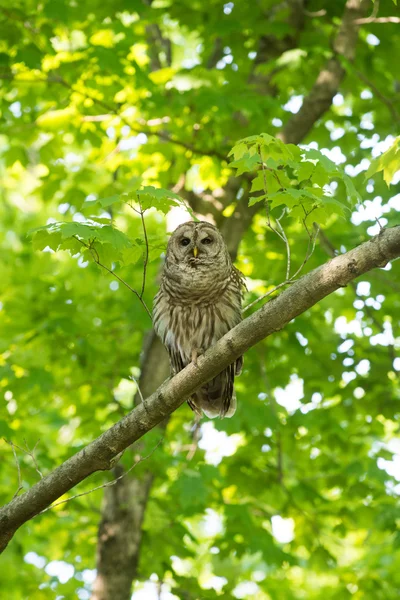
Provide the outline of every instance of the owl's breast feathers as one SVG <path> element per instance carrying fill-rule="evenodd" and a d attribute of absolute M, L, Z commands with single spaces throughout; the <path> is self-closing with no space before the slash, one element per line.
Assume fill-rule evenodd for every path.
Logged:
<path fill-rule="evenodd" d="M 185 285 L 182 281 L 178 284 L 172 279 L 164 276 L 160 289 L 154 300 L 154 329 L 168 348 L 172 343 L 177 346 L 190 363 L 193 348 L 202 352 L 214 343 L 240 322 L 241 318 L 242 279 L 237 270 L 232 269 L 230 275 L 223 281 L 216 279 L 209 281 L 206 289 L 202 289 L 204 285 L 190 287 Z"/>

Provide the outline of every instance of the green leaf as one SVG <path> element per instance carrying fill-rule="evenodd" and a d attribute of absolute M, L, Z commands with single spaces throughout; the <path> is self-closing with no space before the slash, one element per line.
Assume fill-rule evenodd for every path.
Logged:
<path fill-rule="evenodd" d="M 264 182 L 264 175 L 262 171 L 260 171 L 254 179 L 253 179 L 250 191 L 252 192 L 264 190 L 265 183 Z"/>
<path fill-rule="evenodd" d="M 65 244 L 65 240 L 69 240 L 77 238 L 87 242 L 95 240 L 101 244 L 110 244 L 114 249 L 119 250 L 132 246 L 132 243 L 126 234 L 115 228 L 110 225 L 101 225 L 87 224 L 79 222 L 61 222 L 57 223 L 53 223 L 38 229 L 36 232 L 32 232 L 35 237 L 35 242 L 38 247 L 50 245 L 48 241 L 55 240 L 51 243 L 59 245 L 62 244 L 63 249 L 72 249 Z M 73 244 L 74 250 L 77 246 Z"/>
<path fill-rule="evenodd" d="M 63 109 L 50 111 L 39 116 L 36 121 L 39 127 L 50 130 L 56 130 L 61 127 L 72 123 L 76 116 L 76 111 L 71 107 L 67 107 L 69 108 Z"/>
<path fill-rule="evenodd" d="M 250 197 L 249 200 L 248 205 L 251 206 L 255 205 L 255 204 L 264 200 L 268 198 L 268 195 L 266 194 L 255 197 Z"/>
<path fill-rule="evenodd" d="M 104 198 L 94 199 L 85 200 L 83 207 L 84 208 L 88 206 L 100 205 L 102 208 L 106 208 L 120 201 L 122 196 L 118 195 L 108 197 Z"/>
<path fill-rule="evenodd" d="M 309 179 L 315 170 L 315 165 L 313 162 L 309 161 L 303 161 L 300 165 L 297 170 L 297 177 L 300 182 L 304 180 Z"/>
<path fill-rule="evenodd" d="M 242 141 L 240 142 L 234 146 L 228 154 L 228 156 L 232 156 L 233 155 L 235 160 L 241 159 L 247 152 L 248 150 L 247 145 Z"/>
<path fill-rule="evenodd" d="M 143 247 L 139 246 L 132 246 L 134 247 L 124 248 L 122 251 L 122 260 L 124 264 L 134 264 L 138 262 L 138 260 L 142 258 L 143 256 L 144 251 Z"/>
<path fill-rule="evenodd" d="M 354 205 L 359 204 L 363 201 L 359 192 L 356 188 L 351 177 L 345 174 L 343 174 L 343 179 L 346 189 L 349 202 Z"/>
<path fill-rule="evenodd" d="M 89 241 L 91 238 L 96 237 L 96 227 L 78 222 L 68 222 L 63 223 L 57 223 L 48 227 L 60 230 L 63 239 L 76 236 L 84 240 Z"/>
<path fill-rule="evenodd" d="M 230 164 L 230 166 L 237 169 L 236 176 L 238 176 L 246 172 L 254 171 L 256 167 L 260 164 L 260 156 L 256 153 L 251 155 L 247 152 L 240 160 L 236 160 Z"/>
<path fill-rule="evenodd" d="M 297 204 L 298 204 L 303 195 L 302 191 L 293 189 L 288 189 L 288 190 L 277 192 L 268 196 L 269 200 L 271 200 L 271 209 L 281 205 L 285 205 L 289 208 L 293 208 Z"/>
<path fill-rule="evenodd" d="M 384 181 L 389 186 L 396 172 L 400 170 L 400 136 L 395 139 L 393 144 L 389 149 L 376 159 L 372 161 L 365 175 L 365 178 L 369 178 L 378 172 L 383 171 Z"/>
<path fill-rule="evenodd" d="M 47 247 L 49 247 L 56 252 L 62 241 L 62 237 L 59 231 L 40 230 L 33 233 L 32 238 L 33 250 L 42 250 Z"/>
<path fill-rule="evenodd" d="M 142 208 L 142 209 L 155 208 L 165 214 L 169 212 L 170 208 L 184 203 L 180 196 L 172 191 L 161 188 L 156 188 L 152 186 L 145 186 L 130 196 L 132 200 L 139 198 Z"/>
<path fill-rule="evenodd" d="M 101 243 L 109 243 L 112 247 L 116 249 L 121 250 L 125 248 L 129 248 L 132 244 L 126 234 L 113 227 L 109 225 L 104 225 L 106 226 L 99 227 L 95 229 L 96 235 L 96 240 Z"/>
<path fill-rule="evenodd" d="M 316 160 L 327 173 L 334 173 L 337 171 L 337 167 L 334 162 L 330 160 L 327 156 L 323 155 L 320 151 L 314 149 L 304 150 L 303 151 L 307 159 Z"/>

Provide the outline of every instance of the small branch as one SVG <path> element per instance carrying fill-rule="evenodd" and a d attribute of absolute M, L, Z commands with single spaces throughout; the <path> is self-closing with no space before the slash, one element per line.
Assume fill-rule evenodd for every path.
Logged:
<path fill-rule="evenodd" d="M 200 438 L 201 432 L 201 416 L 195 413 L 194 420 L 194 424 L 192 428 L 192 443 L 188 449 L 188 453 L 186 457 L 188 461 L 192 460 L 196 452 Z"/>
<path fill-rule="evenodd" d="M 357 24 L 378 23 L 384 24 L 385 23 L 400 23 L 400 17 L 390 16 L 389 17 L 369 18 L 361 18 L 354 21 Z"/>
<path fill-rule="evenodd" d="M 25 438 L 24 439 L 25 448 L 23 448 L 18 445 L 14 443 L 13 442 L 13 446 L 14 446 L 24 453 L 31 457 L 35 467 L 35 469 L 41 478 L 43 478 L 43 475 L 39 468 L 38 464 L 34 455 L 34 452 L 36 448 L 40 441 L 40 439 L 37 441 L 33 449 L 31 451 L 29 448 Z"/>
<path fill-rule="evenodd" d="M 246 306 L 242 309 L 242 315 L 246 312 L 256 304 L 272 294 L 279 289 L 285 286 L 286 285 L 292 284 L 295 282 L 293 278 L 289 279 L 291 280 L 287 280 L 274 287 L 273 289 L 261 296 Z"/>
<path fill-rule="evenodd" d="M 145 289 L 146 279 L 146 274 L 148 262 L 149 254 L 149 248 L 148 239 L 145 221 L 144 216 L 144 212 L 141 205 L 139 198 L 138 197 L 138 201 L 140 209 L 140 214 L 146 247 L 143 268 L 143 275 L 142 286 L 140 296 L 142 300 Z"/>
<path fill-rule="evenodd" d="M 306 254 L 304 259 L 300 266 L 297 270 L 293 276 L 294 279 L 301 271 L 312 255 L 314 251 L 317 237 L 319 230 L 319 226 L 314 222 L 314 232 L 310 234 L 306 221 L 307 217 L 314 211 L 316 207 L 312 208 L 308 213 L 302 204 L 303 211 L 304 209 L 305 216 L 303 220 L 303 224 L 307 233 L 309 239 Z"/>
<path fill-rule="evenodd" d="M 17 497 L 20 491 L 23 487 L 22 482 L 20 465 L 18 459 L 15 448 L 15 444 L 11 441 L 9 441 L 4 438 L 3 438 L 6 443 L 11 446 L 12 451 L 14 456 L 15 463 L 17 468 L 18 478 L 18 487 L 16 491 L 13 496 L 13 500 Z"/>
<path fill-rule="evenodd" d="M 267 221 L 267 225 L 280 239 L 286 243 L 287 239 L 283 231 L 283 234 L 275 229 L 271 223 L 271 218 L 269 206 L 267 198 L 265 204 L 266 205 Z M 266 170 L 262 155 L 262 149 L 260 144 L 258 147 L 259 153 L 261 160 L 261 166 L 263 175 L 264 191 L 265 195 L 268 196 L 268 189 L 266 177 Z M 280 226 L 280 230 L 282 231 L 282 226 Z"/>
<path fill-rule="evenodd" d="M 380 0 L 375 0 L 373 3 L 373 7 L 371 15 L 369 17 L 361 19 L 359 19 L 356 22 L 362 21 L 364 23 L 373 22 L 378 13 L 379 9 Z"/>
<path fill-rule="evenodd" d="M 137 387 L 137 392 L 139 395 L 141 402 L 146 410 L 147 412 L 147 405 L 145 400 L 143 396 L 140 388 L 139 383 L 133 375 L 130 376 L 130 377 L 135 383 Z"/>
<path fill-rule="evenodd" d="M 100 262 L 99 256 L 97 251 L 93 244 L 88 245 L 76 236 L 72 236 L 91 252 L 92 257 L 95 263 L 106 271 L 114 277 L 130 290 L 139 300 L 145 309 L 150 319 L 152 320 L 152 316 L 145 302 L 138 292 L 133 288 L 117 274 L 112 270 L 105 265 Z"/>
<path fill-rule="evenodd" d="M 143 404 L 145 403 L 145 401 L 140 388 L 139 383 L 136 378 L 132 375 L 129 377 L 133 380 L 137 387 L 137 391 L 139 395 L 140 399 Z"/>
<path fill-rule="evenodd" d="M 295 282 L 297 276 L 302 270 L 315 250 L 316 239 L 319 231 L 318 225 L 314 224 L 315 228 L 313 235 L 310 233 L 306 221 L 307 217 L 313 212 L 314 208 L 307 213 L 302 204 L 305 215 L 303 223 L 309 239 L 306 254 L 304 259 L 300 266 L 290 278 L 290 267 L 291 255 L 290 246 L 286 235 L 279 220 L 283 217 L 284 213 L 282 214 L 280 218 L 276 220 L 281 232 L 279 234 L 273 227 L 269 227 L 286 243 L 287 257 L 286 280 L 265 294 L 261 296 L 242 309 L 242 314 L 243 314 L 256 304 L 272 294 L 277 290 L 284 286 Z"/>
<path fill-rule="evenodd" d="M 145 242 L 145 254 L 144 258 L 143 271 L 142 284 L 141 291 L 139 296 L 142 301 L 142 299 L 144 294 L 146 281 L 146 274 L 148 262 L 149 254 L 149 246 L 146 226 L 144 216 L 145 210 L 143 210 L 138 193 L 137 196 L 137 201 L 139 205 L 139 211 L 135 209 L 133 205 L 128 202 L 128 206 L 135 212 L 140 215 L 142 226 Z"/>
<path fill-rule="evenodd" d="M 290 280 L 291 255 L 290 245 L 288 239 L 284 230 L 280 222 L 280 221 L 286 213 L 286 209 L 284 209 L 280 218 L 276 220 L 278 228 L 280 231 L 286 245 L 287 259 L 286 280 Z"/>
<path fill-rule="evenodd" d="M 126 282 L 113 271 L 103 264 L 98 260 L 95 260 L 96 264 L 97 264 L 118 280 L 130 290 L 131 292 L 135 294 L 142 304 L 146 311 L 150 319 L 152 320 L 152 315 L 143 299 L 141 297 L 135 289 L 134 289 Z"/>
<path fill-rule="evenodd" d="M 25 439 L 24 440 L 25 446 L 26 448 L 26 452 L 31 458 L 34 464 L 36 470 L 40 477 L 41 478 L 43 478 L 43 475 L 39 468 L 38 464 L 34 455 L 35 450 L 40 441 L 40 439 L 38 440 L 32 450 L 30 450 L 27 443 Z"/>
<path fill-rule="evenodd" d="M 311 12 L 307 10 L 304 10 L 304 14 L 308 17 L 313 18 L 326 16 L 327 12 L 325 9 L 322 9 L 318 11 Z"/>
<path fill-rule="evenodd" d="M 152 455 L 162 442 L 164 438 L 160 438 L 156 445 L 146 457 L 141 457 L 137 460 L 134 463 L 131 467 L 113 480 L 100 485 L 93 488 L 89 490 L 72 496 L 66 499 L 57 502 L 52 504 L 40 512 L 39 514 L 42 514 L 60 505 L 71 501 L 77 498 L 85 496 L 90 494 L 100 489 L 110 487 L 114 485 L 119 481 L 125 477 L 140 463 L 148 459 Z"/>
<path fill-rule="evenodd" d="M 366 76 L 361 72 L 355 69 L 353 71 L 355 75 L 369 87 L 373 92 L 376 96 L 378 98 L 382 101 L 382 103 L 386 105 L 390 112 L 395 122 L 400 122 L 400 115 L 397 111 L 393 102 L 383 94 L 377 86 Z"/>

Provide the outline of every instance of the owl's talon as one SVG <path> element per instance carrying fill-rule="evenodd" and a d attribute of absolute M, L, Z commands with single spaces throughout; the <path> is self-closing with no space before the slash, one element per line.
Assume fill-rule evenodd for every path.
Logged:
<path fill-rule="evenodd" d="M 196 368 L 198 368 L 198 362 L 197 360 L 200 353 L 197 349 L 193 349 L 191 355 L 191 360 Z"/>

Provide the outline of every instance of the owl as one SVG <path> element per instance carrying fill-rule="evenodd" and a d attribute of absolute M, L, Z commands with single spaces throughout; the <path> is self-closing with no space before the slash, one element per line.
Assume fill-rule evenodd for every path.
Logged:
<path fill-rule="evenodd" d="M 241 321 L 241 308 L 244 279 L 240 271 L 233 266 L 225 241 L 217 228 L 209 223 L 201 222 L 187 222 L 179 226 L 171 236 L 168 244 L 165 263 L 162 273 L 160 289 L 154 299 L 153 322 L 155 330 L 168 350 L 173 376 L 201 354 Z M 240 357 L 212 380 L 196 391 L 188 401 L 189 406 L 200 415 L 202 410 L 208 418 L 233 416 L 236 409 L 236 397 L 234 389 L 234 376 L 240 374 L 244 357 Z"/>

